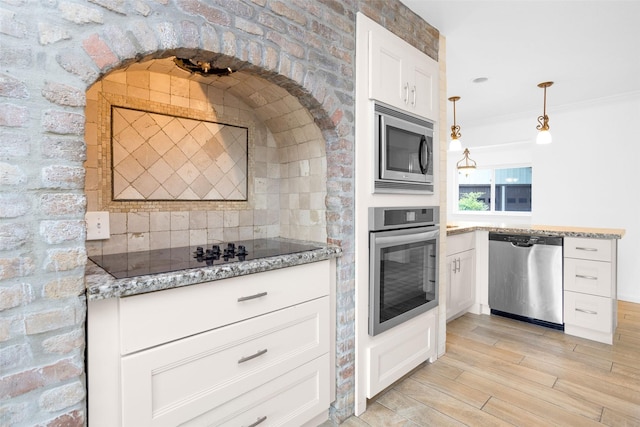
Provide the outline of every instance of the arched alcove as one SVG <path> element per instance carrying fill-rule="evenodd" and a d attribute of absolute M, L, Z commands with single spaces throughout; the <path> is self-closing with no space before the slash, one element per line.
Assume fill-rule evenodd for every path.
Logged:
<path fill-rule="evenodd" d="M 110 211 L 114 231 L 109 240 L 88 241 L 88 255 L 96 255 L 183 246 L 192 246 L 231 240 L 276 237 L 326 242 L 326 150 L 323 136 L 307 109 L 293 96 L 284 89 L 250 71 L 237 71 L 228 76 L 205 76 L 180 69 L 171 57 L 135 63 L 109 73 L 87 90 L 86 127 L 87 152 L 85 186 L 88 211 Z M 115 196 L 118 187 L 113 181 L 119 173 L 111 168 L 115 165 L 111 137 L 113 108 L 124 108 L 137 114 L 160 113 L 167 118 L 186 118 L 242 126 L 249 130 L 247 193 L 244 200 L 189 200 L 167 193 L 165 186 L 175 195 L 188 185 L 179 177 L 187 174 L 187 166 L 200 169 L 204 177 L 209 167 L 216 169 L 208 175 L 224 175 L 208 161 L 191 164 L 188 156 L 195 156 L 193 149 L 184 155 L 179 149 L 176 153 L 153 149 L 161 134 L 167 138 L 161 127 L 143 128 L 139 139 L 147 138 L 149 144 L 138 143 L 124 159 L 118 157 L 119 167 L 126 169 L 127 179 L 147 192 L 136 200 L 118 200 Z M 172 216 L 189 216 L 189 229 L 171 227 L 170 220 Z M 203 178 L 201 194 L 205 194 L 211 184 Z M 190 145 L 199 146 L 194 140 Z"/>

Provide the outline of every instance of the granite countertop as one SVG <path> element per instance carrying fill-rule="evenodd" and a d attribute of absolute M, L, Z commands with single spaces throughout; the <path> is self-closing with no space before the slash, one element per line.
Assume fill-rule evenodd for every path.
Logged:
<path fill-rule="evenodd" d="M 548 235 L 566 237 L 575 237 L 605 239 L 619 239 L 623 237 L 625 233 L 625 229 L 602 228 L 567 226 L 537 225 L 524 225 L 502 224 L 467 222 L 451 222 L 447 224 L 447 236 L 465 233 L 478 230 L 493 232 L 497 232 L 519 234 L 542 235 Z"/>
<path fill-rule="evenodd" d="M 179 287 L 251 274 L 331 259 L 341 256 L 342 250 L 338 247 L 315 242 L 306 242 L 313 244 L 318 249 L 245 261 L 234 262 L 218 265 L 193 268 L 165 273 L 145 275 L 121 279 L 116 279 L 89 259 L 85 271 L 86 292 L 88 300 L 94 300 L 123 297 Z"/>

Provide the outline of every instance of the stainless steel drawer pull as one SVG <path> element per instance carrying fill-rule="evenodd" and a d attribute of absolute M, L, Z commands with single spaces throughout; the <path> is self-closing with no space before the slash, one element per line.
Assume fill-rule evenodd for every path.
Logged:
<path fill-rule="evenodd" d="M 239 297 L 236 301 L 241 302 L 258 298 L 262 297 L 267 295 L 267 292 L 262 292 L 257 294 L 243 297 Z"/>
<path fill-rule="evenodd" d="M 255 422 L 245 427 L 254 427 L 260 424 L 265 421 L 266 421 L 267 417 L 268 416 L 265 416 L 258 418 Z"/>
<path fill-rule="evenodd" d="M 597 248 L 581 247 L 577 247 L 574 249 L 579 250 L 586 251 L 597 252 L 598 250 Z"/>
<path fill-rule="evenodd" d="M 249 356 L 243 357 L 238 360 L 238 364 L 240 364 L 251 360 L 265 354 L 268 350 L 266 349 L 265 349 L 257 351 L 255 354 Z"/>
<path fill-rule="evenodd" d="M 576 311 L 588 314 L 597 315 L 598 313 L 597 311 L 587 310 L 585 309 L 575 308 L 575 312 Z"/>
<path fill-rule="evenodd" d="M 597 280 L 598 278 L 599 277 L 593 276 L 582 275 L 576 274 L 575 277 L 578 278 L 592 280 Z"/>

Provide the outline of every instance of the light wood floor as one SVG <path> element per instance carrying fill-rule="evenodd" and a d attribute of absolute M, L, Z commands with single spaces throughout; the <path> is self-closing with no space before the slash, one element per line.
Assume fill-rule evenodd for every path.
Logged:
<path fill-rule="evenodd" d="M 426 364 L 369 403 L 366 412 L 358 417 L 351 417 L 341 425 L 348 427 L 371 426 L 492 426 L 497 425 L 536 426 L 640 426 L 640 304 L 619 302 L 619 320 L 613 346 L 598 343 L 566 335 L 560 332 L 496 316 L 467 314 L 447 324 L 446 354 L 433 364 Z"/>

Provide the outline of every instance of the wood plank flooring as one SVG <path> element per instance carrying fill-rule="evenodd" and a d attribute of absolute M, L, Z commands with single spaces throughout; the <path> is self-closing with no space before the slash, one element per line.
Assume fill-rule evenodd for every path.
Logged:
<path fill-rule="evenodd" d="M 565 335 L 561 332 L 496 316 L 467 314 L 447 324 L 447 352 L 433 364 L 426 364 L 370 402 L 365 413 L 350 418 L 341 425 L 347 427 L 378 426 L 607 426 L 640 426 L 640 304 L 618 302 L 618 325 L 612 346 Z"/>

